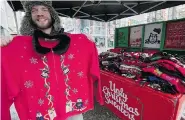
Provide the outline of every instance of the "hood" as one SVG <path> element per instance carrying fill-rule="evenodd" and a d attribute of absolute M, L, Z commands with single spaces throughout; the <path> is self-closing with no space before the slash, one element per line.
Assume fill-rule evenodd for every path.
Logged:
<path fill-rule="evenodd" d="M 56 12 L 52 6 L 52 2 L 50 1 L 21 1 L 22 4 L 25 12 L 25 14 L 22 20 L 20 30 L 20 34 L 23 35 L 28 35 L 32 36 L 34 32 L 34 31 L 36 28 L 32 25 L 31 12 L 31 8 L 35 5 L 43 5 L 47 7 L 49 9 L 51 17 L 52 17 L 53 23 L 53 28 L 51 34 L 51 35 L 55 35 L 62 32 L 63 30 L 60 23 L 60 19 L 57 12 Z"/>

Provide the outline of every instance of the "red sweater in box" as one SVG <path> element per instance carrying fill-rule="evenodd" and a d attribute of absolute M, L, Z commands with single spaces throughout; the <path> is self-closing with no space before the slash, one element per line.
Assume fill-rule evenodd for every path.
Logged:
<path fill-rule="evenodd" d="M 32 41 L 33 37 L 29 36 L 19 36 L 15 37 L 11 43 L 5 47 L 2 47 L 2 85 L 1 83 L 2 105 L 1 116 L 2 120 L 10 120 L 10 114 L 9 109 L 11 104 L 14 102 L 20 120 L 35 120 L 42 117 L 46 120 L 64 120 L 68 117 L 77 114 L 83 113 L 89 110 L 92 110 L 94 106 L 93 97 L 93 84 L 97 79 L 98 85 L 96 94 L 97 100 L 102 105 L 103 103 L 100 80 L 100 74 L 99 67 L 97 50 L 95 44 L 89 40 L 88 40 L 86 36 L 81 34 L 77 34 L 75 35 L 68 35 L 70 39 L 69 47 L 65 53 L 60 55 L 55 53 L 51 51 L 46 54 L 40 54 L 36 52 L 33 46 Z M 58 42 L 44 41 L 40 39 L 39 40 L 40 45 L 48 48 L 52 48 L 58 44 Z"/>

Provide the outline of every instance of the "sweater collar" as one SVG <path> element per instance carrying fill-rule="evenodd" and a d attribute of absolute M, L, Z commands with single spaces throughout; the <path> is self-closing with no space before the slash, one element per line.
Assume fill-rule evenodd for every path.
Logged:
<path fill-rule="evenodd" d="M 68 36 L 65 34 L 64 33 L 56 35 L 52 35 L 52 36 L 45 33 L 39 30 L 35 30 L 33 36 L 33 46 L 36 51 L 37 52 L 41 54 L 46 54 L 50 52 L 51 50 L 55 53 L 60 55 L 61 54 L 65 54 L 63 53 L 67 52 L 68 49 L 70 44 L 70 40 L 69 36 Z M 56 46 L 52 48 L 48 48 L 41 46 L 39 42 L 39 38 L 51 39 L 55 39 L 59 40 L 59 42 Z"/>

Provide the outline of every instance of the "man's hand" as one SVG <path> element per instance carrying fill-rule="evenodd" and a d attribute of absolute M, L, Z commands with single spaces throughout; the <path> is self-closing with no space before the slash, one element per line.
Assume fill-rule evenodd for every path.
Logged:
<path fill-rule="evenodd" d="M 10 37 L 1 36 L 3 37 L 0 37 L 0 46 L 2 47 L 7 45 L 14 39 Z"/>

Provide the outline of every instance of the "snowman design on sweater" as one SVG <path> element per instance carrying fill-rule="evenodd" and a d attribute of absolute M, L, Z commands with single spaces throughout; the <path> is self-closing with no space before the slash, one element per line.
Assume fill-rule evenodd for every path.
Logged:
<path fill-rule="evenodd" d="M 36 116 L 36 120 L 44 120 L 44 119 L 41 113 L 39 112 L 37 112 Z"/>

